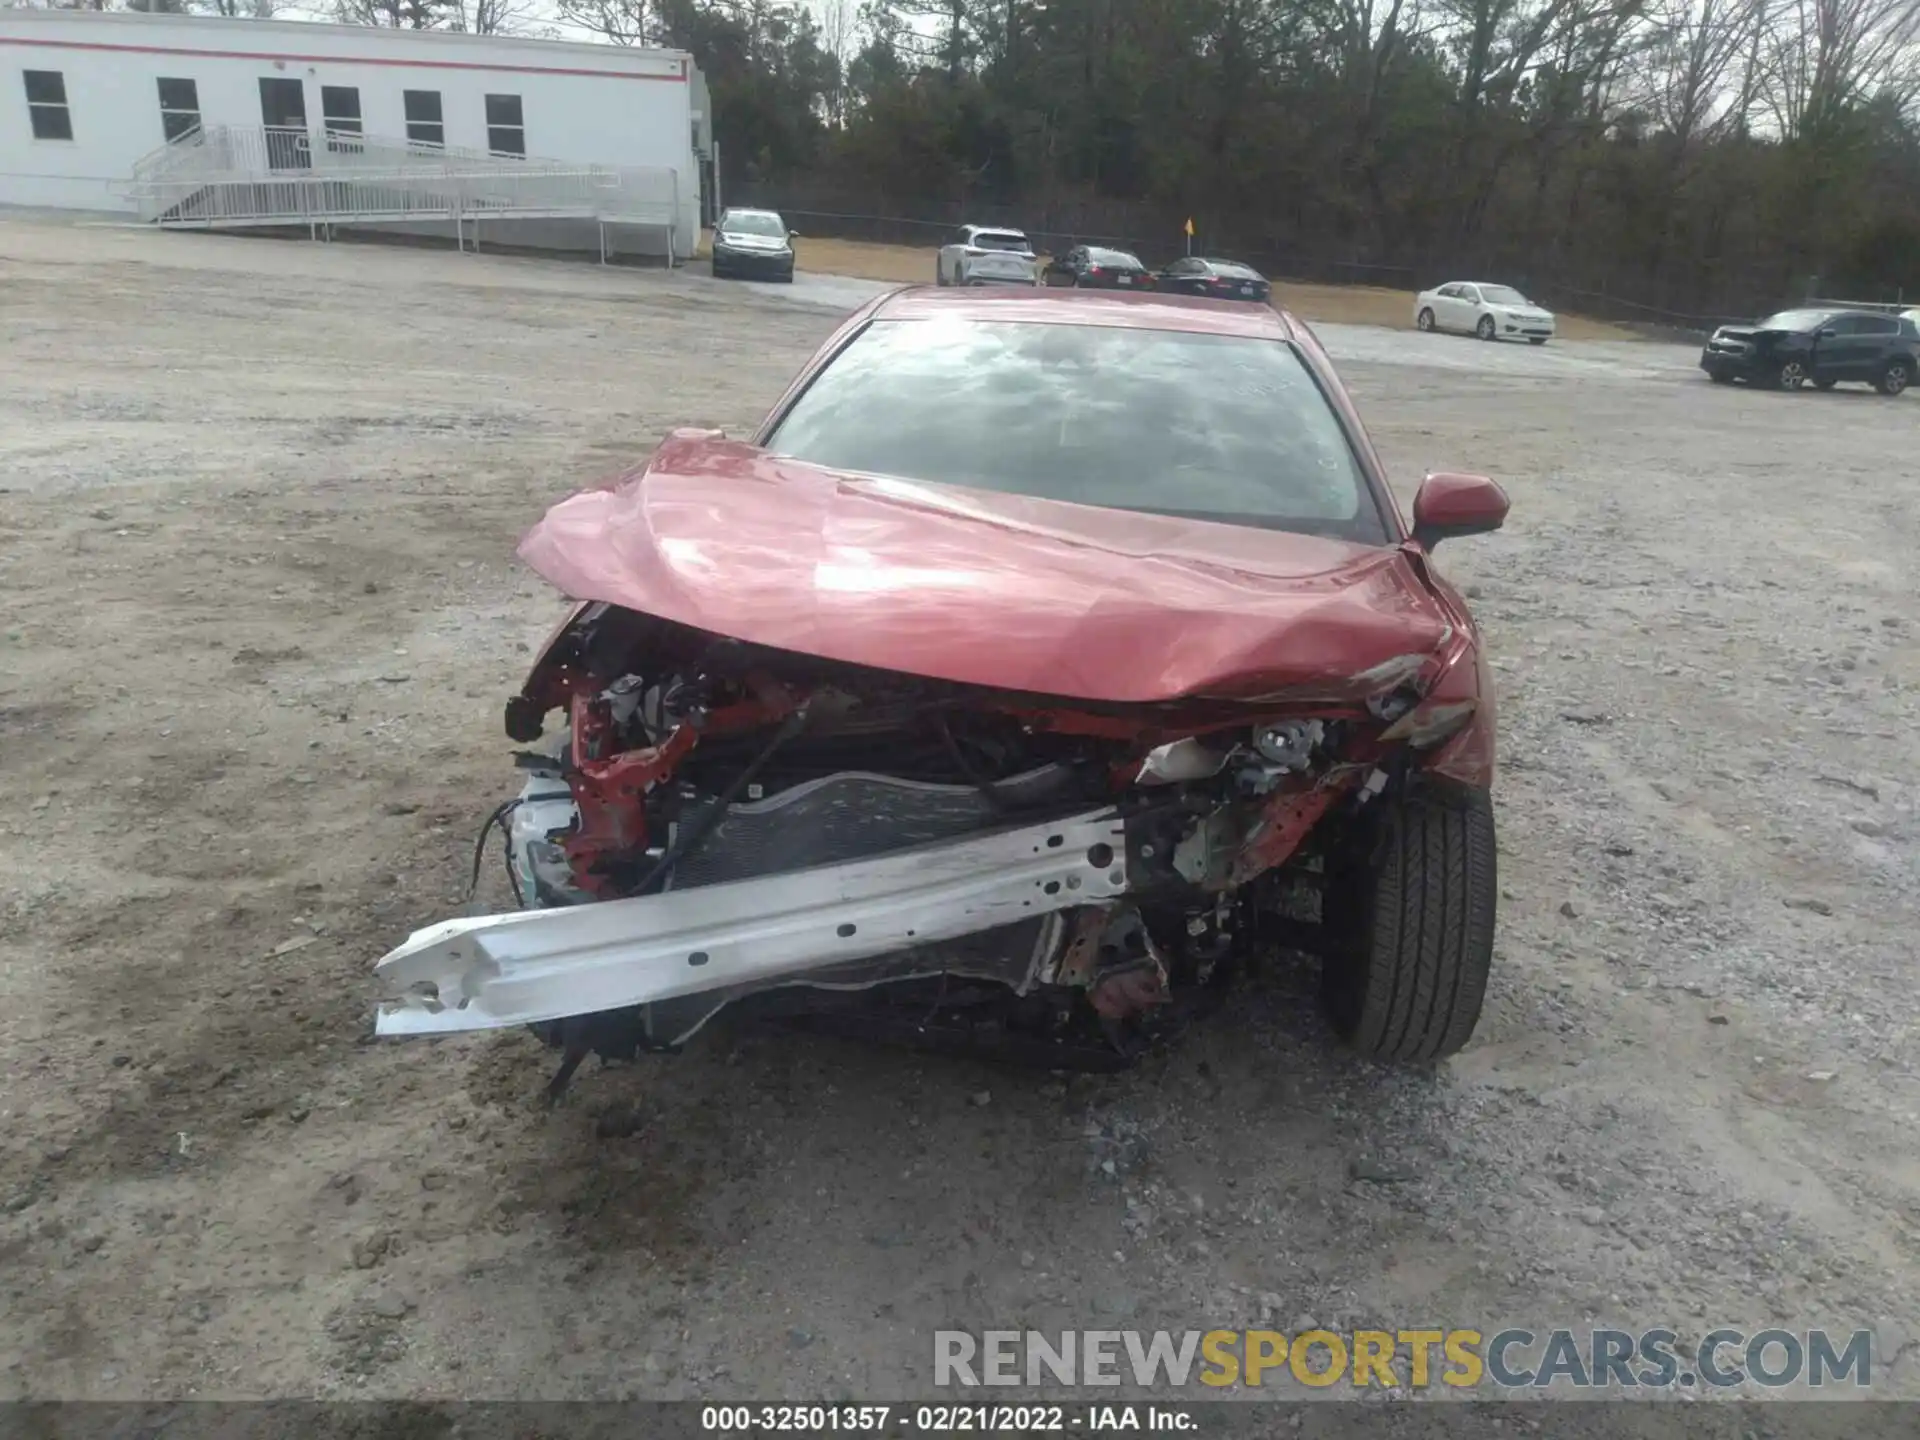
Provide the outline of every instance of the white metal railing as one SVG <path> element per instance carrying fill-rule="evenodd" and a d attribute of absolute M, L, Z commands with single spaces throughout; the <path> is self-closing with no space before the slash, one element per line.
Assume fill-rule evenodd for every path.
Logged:
<path fill-rule="evenodd" d="M 191 132 L 136 162 L 126 189 L 143 220 L 165 226 L 388 223 L 420 219 L 451 219 L 457 224 L 485 218 L 587 218 L 603 222 L 664 227 L 671 234 L 679 219 L 679 178 L 672 168 L 608 167 L 501 155 L 332 130 L 321 132 L 318 145 L 306 129 L 221 126 Z"/>

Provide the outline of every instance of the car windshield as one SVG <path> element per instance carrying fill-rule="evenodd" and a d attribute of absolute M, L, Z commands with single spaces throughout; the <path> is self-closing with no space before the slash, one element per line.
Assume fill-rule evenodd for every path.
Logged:
<path fill-rule="evenodd" d="M 1298 354 L 1284 341 L 1116 326 L 938 320 L 875 321 L 806 388 L 767 441 L 770 450 L 827 468 L 941 483 L 1081 504 L 1330 536 L 1365 543 L 1388 543 L 1384 521 L 1335 410 Z"/>
<path fill-rule="evenodd" d="M 1138 270 L 1144 268 L 1137 257 L 1128 252 L 1099 248 L 1089 248 L 1089 260 L 1096 265 L 1113 268 Z"/>
<path fill-rule="evenodd" d="M 1483 299 L 1487 303 L 1514 306 L 1529 306 L 1532 302 L 1519 292 L 1509 287 L 1498 285 L 1482 285 L 1480 289 Z"/>
<path fill-rule="evenodd" d="M 1016 232 L 983 232 L 975 233 L 972 244 L 976 248 L 993 251 L 1028 252 L 1030 247 L 1026 237 Z"/>
<path fill-rule="evenodd" d="M 1208 262 L 1215 274 L 1237 280 L 1258 280 L 1262 278 L 1257 271 L 1246 265 L 1236 262 L 1213 261 Z"/>
<path fill-rule="evenodd" d="M 723 232 L 780 238 L 787 234 L 785 224 L 778 215 L 765 212 L 732 212 L 724 218 L 721 228 Z"/>
<path fill-rule="evenodd" d="M 1830 317 L 1829 312 L 1816 311 L 1803 309 L 1776 313 L 1761 321 L 1759 328 L 1789 332 L 1802 332 L 1816 329 Z"/>

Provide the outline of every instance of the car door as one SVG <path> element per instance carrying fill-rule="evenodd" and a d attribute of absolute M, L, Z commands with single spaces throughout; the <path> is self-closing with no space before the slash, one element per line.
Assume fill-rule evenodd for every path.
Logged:
<path fill-rule="evenodd" d="M 1828 382 L 1849 378 L 1851 351 L 1859 343 L 1852 316 L 1832 316 L 1816 328 L 1811 340 L 1807 363 L 1809 379 Z"/>
<path fill-rule="evenodd" d="M 1831 382 L 1866 378 L 1863 350 L 1870 343 L 1862 332 L 1861 317 L 1843 314 L 1830 317 L 1814 333 L 1809 360 L 1810 379 Z"/>
<path fill-rule="evenodd" d="M 1435 291 L 1432 305 L 1435 321 L 1435 329 L 1439 331 L 1453 331 L 1459 329 L 1459 311 L 1461 286 L 1457 283 L 1447 283 Z"/>
<path fill-rule="evenodd" d="M 1052 286 L 1070 286 L 1076 283 L 1079 270 L 1084 260 L 1085 248 L 1076 246 L 1051 259 L 1044 272 L 1045 283 Z"/>
<path fill-rule="evenodd" d="M 1472 333 L 1478 323 L 1482 298 L 1477 286 L 1463 283 L 1455 286 L 1455 296 L 1451 303 L 1452 318 L 1451 329 L 1464 333 Z"/>
<path fill-rule="evenodd" d="M 1852 370 L 1845 378 L 1871 382 L 1878 379 L 1896 342 L 1900 327 L 1898 319 L 1893 315 L 1854 316 L 1858 332 Z"/>

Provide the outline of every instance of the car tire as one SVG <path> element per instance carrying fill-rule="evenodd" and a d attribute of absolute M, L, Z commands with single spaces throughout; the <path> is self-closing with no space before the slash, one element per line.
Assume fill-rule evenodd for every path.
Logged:
<path fill-rule="evenodd" d="M 1422 332 L 1431 333 L 1435 330 L 1436 326 L 1434 313 L 1430 307 L 1423 307 L 1418 313 L 1416 320 L 1416 328 Z"/>
<path fill-rule="evenodd" d="M 1730 373 L 1722 370 L 1707 371 L 1708 377 L 1712 383 L 1724 385 L 1731 383 L 1733 378 Z"/>
<path fill-rule="evenodd" d="M 1773 373 L 1772 380 L 1774 388 L 1789 391 L 1797 391 L 1807 382 L 1808 376 L 1804 362 L 1794 359 L 1790 359 L 1779 364 Z"/>
<path fill-rule="evenodd" d="M 1497 893 L 1495 824 L 1489 791 L 1431 780 L 1401 800 L 1387 803 L 1373 824 L 1367 851 L 1335 865 L 1327 915 L 1339 940 L 1322 968 L 1322 1000 L 1337 1035 L 1362 1054 L 1385 1061 L 1428 1062 L 1457 1053 L 1470 1040 L 1482 1010 L 1491 965 Z"/>
<path fill-rule="evenodd" d="M 1475 332 L 1478 338 L 1483 341 L 1493 341 L 1496 337 L 1496 326 L 1491 316 L 1482 316 L 1476 326 Z"/>
<path fill-rule="evenodd" d="M 1830 391 L 1836 387 L 1837 381 L 1832 379 L 1822 379 L 1813 381 L 1816 389 L 1822 392 Z"/>
<path fill-rule="evenodd" d="M 1893 397 L 1903 394 L 1913 377 L 1910 363 L 1903 359 L 1891 361 L 1882 371 L 1876 382 L 1876 387 L 1882 395 Z"/>
<path fill-rule="evenodd" d="M 1529 344 L 1536 346 L 1544 346 L 1547 342 L 1546 337 L 1529 337 Z"/>

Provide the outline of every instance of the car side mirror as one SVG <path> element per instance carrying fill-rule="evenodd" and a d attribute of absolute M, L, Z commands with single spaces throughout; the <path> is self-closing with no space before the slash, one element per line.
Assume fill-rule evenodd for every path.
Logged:
<path fill-rule="evenodd" d="M 789 241 L 794 239 L 801 238 L 801 233 L 796 230 L 790 229 L 787 233 L 787 237 Z"/>
<path fill-rule="evenodd" d="M 1838 334 L 1835 329 L 1828 327 L 1817 331 L 1816 338 L 1824 339 L 1833 338 Z"/>
<path fill-rule="evenodd" d="M 1488 477 L 1444 472 L 1427 475 L 1416 494 L 1413 506 L 1413 539 L 1430 553 L 1441 540 L 1495 531 L 1502 527 L 1510 509 L 1510 501 L 1501 487 Z"/>

